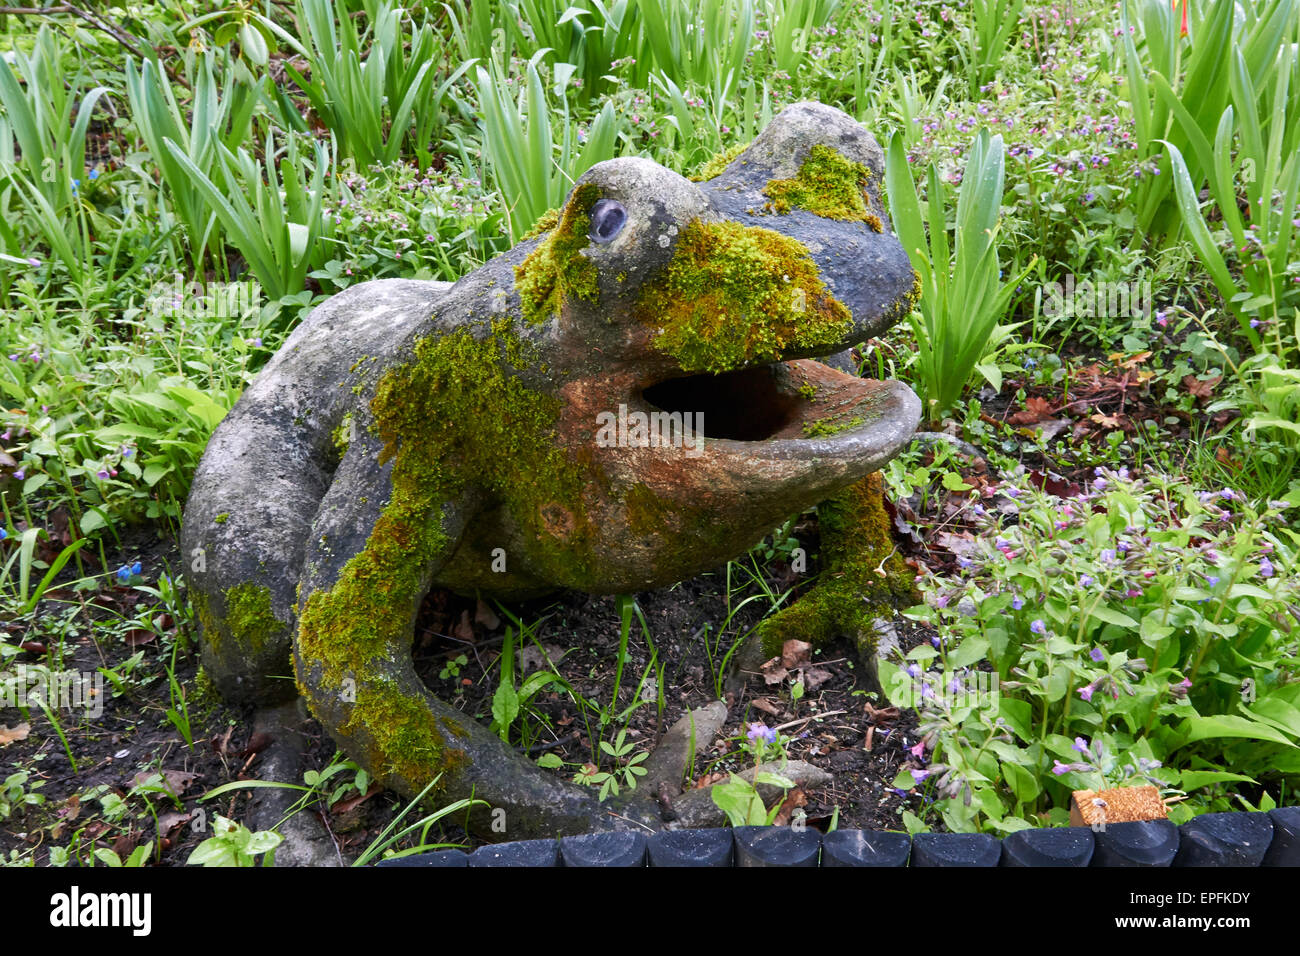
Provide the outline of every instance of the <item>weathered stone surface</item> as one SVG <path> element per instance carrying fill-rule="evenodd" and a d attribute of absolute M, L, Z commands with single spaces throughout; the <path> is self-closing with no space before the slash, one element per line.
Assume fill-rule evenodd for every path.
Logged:
<path fill-rule="evenodd" d="M 822 867 L 902 867 L 907 865 L 911 847 L 911 838 L 907 833 L 855 830 L 837 830 L 822 836 Z"/>
<path fill-rule="evenodd" d="M 885 225 L 889 222 L 881 192 L 884 166 L 883 150 L 873 137 L 863 135 L 861 126 L 845 114 L 821 103 L 794 103 L 716 178 L 704 184 L 714 206 L 727 217 L 746 224 L 778 229 L 810 247 L 833 294 L 853 310 L 858 331 L 870 339 L 899 319 L 892 291 L 910 286 L 914 277 L 906 252 L 892 234 L 859 221 L 835 221 L 832 230 L 826 218 L 798 207 L 779 217 L 769 212 L 770 198 L 762 192 L 770 181 L 796 177 L 815 144 L 830 145 L 851 161 L 863 164 L 869 172 L 867 208 Z"/>
<path fill-rule="evenodd" d="M 728 828 L 688 829 L 672 831 L 662 831 L 651 835 L 646 841 L 651 867 L 732 867 L 734 852 L 733 832 Z"/>
<path fill-rule="evenodd" d="M 1273 836 L 1268 850 L 1262 862 L 1263 866 L 1300 866 L 1300 805 L 1291 807 L 1277 808 L 1268 812 L 1273 825 Z"/>
<path fill-rule="evenodd" d="M 469 855 L 458 848 L 430 853 L 398 857 L 380 861 L 374 866 L 388 868 L 463 868 L 469 866 Z"/>
<path fill-rule="evenodd" d="M 562 838 L 560 842 L 561 854 L 565 867 L 641 867 L 646 865 L 646 838 L 644 834 L 630 831 L 623 831 Z"/>
<path fill-rule="evenodd" d="M 875 471 L 903 448 L 921 416 L 917 398 L 902 384 L 858 379 L 818 362 L 880 331 L 911 308 L 918 286 L 880 205 L 880 146 L 858 123 L 828 107 L 801 103 L 788 109 L 716 179 L 697 185 L 646 160 L 626 158 L 598 164 L 581 177 L 553 225 L 454 284 L 393 280 L 364 283 L 328 300 L 298 328 L 217 429 L 197 472 L 183 523 L 188 582 L 203 633 L 203 665 L 223 693 L 237 700 L 270 701 L 299 690 L 335 740 L 384 783 L 411 797 L 438 775 L 439 797 L 475 796 L 509 809 L 511 833 L 557 833 L 626 826 L 584 791 L 543 773 L 424 688 L 409 661 L 413 622 L 422 598 L 434 586 L 511 598 L 567 587 L 598 593 L 627 593 L 673 583 L 742 553 L 779 522 Z M 851 175 L 837 186 L 866 211 L 860 219 L 831 218 L 808 208 L 751 209 L 771 180 L 803 176 L 814 147 Z M 620 806 L 620 816 L 657 821 L 653 807 L 640 794 Z M 680 426 L 664 445 L 637 429 L 657 415 L 660 426 Z M 682 434 L 683 414 L 703 414 L 702 435 Z"/>
<path fill-rule="evenodd" d="M 1090 866 L 1140 866 L 1169 867 L 1179 849 L 1179 830 L 1170 820 L 1165 820 L 1122 822 L 1107 825 L 1094 833 L 1096 845 Z"/>
<path fill-rule="evenodd" d="M 685 772 L 694 757 L 704 753 L 711 747 L 727 716 L 727 705 L 719 700 L 690 711 L 673 724 L 653 752 L 642 764 L 647 773 L 639 781 L 639 787 L 657 794 L 662 785 L 669 787 L 671 793 L 676 793 L 682 783 Z"/>
<path fill-rule="evenodd" d="M 480 847 L 468 856 L 469 867 L 554 867 L 560 865 L 560 853 L 559 842 L 554 839 L 535 839 Z"/>
<path fill-rule="evenodd" d="M 737 867 L 818 867 L 822 835 L 817 830 L 808 828 L 798 830 L 785 826 L 750 826 L 736 828 L 734 835 Z"/>
<path fill-rule="evenodd" d="M 1092 830 L 1086 827 L 1056 827 L 1052 828 L 1019 830 L 1002 839 L 1001 866 L 1014 867 L 1065 866 L 1070 867 L 1086 867 L 1092 858 L 1095 842 Z"/>
<path fill-rule="evenodd" d="M 1172 866 L 1259 866 L 1264 859 L 1273 837 L 1273 823 L 1268 813 L 1223 812 L 1200 815 L 1181 825 L 1179 849 Z"/>
<path fill-rule="evenodd" d="M 253 831 L 276 830 L 284 839 L 275 852 L 275 867 L 336 867 L 344 865 L 338 848 L 316 814 L 308 810 L 290 811 L 300 796 L 300 791 L 278 788 L 255 788 L 250 791 L 251 797 L 244 822 Z M 306 721 L 299 700 L 260 709 L 254 716 L 253 733 L 267 736 L 271 742 L 259 753 L 255 773 L 261 779 L 288 782 L 301 782 L 306 767 L 304 758 L 307 742 L 303 726 Z"/>
<path fill-rule="evenodd" d="M 910 866 L 916 867 L 994 867 L 998 865 L 1001 852 L 1000 842 L 993 835 L 972 833 L 918 833 L 913 836 Z"/>

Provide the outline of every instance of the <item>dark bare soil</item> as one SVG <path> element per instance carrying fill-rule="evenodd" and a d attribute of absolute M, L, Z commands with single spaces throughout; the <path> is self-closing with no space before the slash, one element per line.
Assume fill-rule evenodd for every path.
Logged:
<path fill-rule="evenodd" d="M 515 641 L 515 686 L 552 662 L 559 676 L 525 704 L 511 729 L 511 742 L 534 758 L 553 753 L 565 763 L 555 772 L 571 778 L 588 762 L 615 769 L 598 747 L 626 725 L 633 752 L 652 749 L 661 734 L 686 711 L 720 698 L 728 704 L 728 722 L 683 787 L 707 784 L 748 765 L 738 746 L 750 722 L 763 722 L 791 738 L 788 755 L 830 771 L 835 781 L 828 789 L 793 793 L 783 813 L 801 805 L 814 826 L 827 827 L 837 810 L 839 827 L 900 828 L 899 808 L 918 799 L 890 789 L 916 741 L 912 713 L 899 714 L 868 690 L 847 642 L 816 651 L 804 673 L 806 696 L 793 702 L 790 678 L 769 684 L 761 671 L 737 671 L 735 649 L 771 605 L 762 587 L 739 566 L 748 563 L 778 596 L 795 583 L 784 554 L 764 562 L 746 557 L 733 564 L 729 598 L 726 568 L 665 589 L 637 595 L 616 705 L 612 706 L 621 623 L 615 599 L 569 592 L 519 606 L 488 605 L 444 592 L 432 592 L 421 615 L 413 657 L 427 685 L 470 715 L 489 723 L 507 627 Z M 44 799 L 0 821 L 0 854 L 48 863 L 50 847 L 65 847 L 87 864 L 95 848 L 110 848 L 123 859 L 137 846 L 153 840 L 152 862 L 179 866 L 209 833 L 214 814 L 243 819 L 248 792 L 237 790 L 204 802 L 203 794 L 231 781 L 259 779 L 259 754 L 269 742 L 253 732 L 253 713 L 224 705 L 199 680 L 196 651 L 183 607 L 174 615 L 135 585 L 152 586 L 179 564 L 175 544 L 140 527 L 107 556 L 99 590 L 48 592 L 33 622 L 0 622 L 7 643 L 26 648 L 2 669 L 16 675 L 18 666 L 96 674 L 104 667 L 122 676 L 122 690 L 106 679 L 92 711 L 55 711 L 68 748 L 40 708 L 0 710 L 0 726 L 14 739 L 0 747 L 0 780 L 19 770 L 30 773 L 24 789 Z M 356 771 L 344 770 L 305 812 L 319 812 L 345 860 L 354 859 L 400 811 L 404 802 L 387 790 L 349 788 Z M 332 741 L 312 722 L 307 767 L 322 770 L 337 756 Z M 122 585 L 110 572 L 139 560 L 142 577 Z M 800 541 L 815 556 L 815 521 L 796 528 Z M 903 648 L 928 639 L 899 619 Z M 466 660 L 455 675 L 439 673 L 462 654 Z M 467 839 L 453 824 L 443 832 L 447 840 Z M 601 729 L 600 707 L 619 715 Z M 99 571 L 99 562 L 88 556 L 85 574 Z M 179 694 L 174 694 L 167 670 L 172 665 Z"/>

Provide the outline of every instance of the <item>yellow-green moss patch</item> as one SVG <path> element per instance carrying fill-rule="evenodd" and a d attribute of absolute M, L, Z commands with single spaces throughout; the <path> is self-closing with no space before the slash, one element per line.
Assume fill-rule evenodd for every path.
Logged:
<path fill-rule="evenodd" d="M 226 606 L 226 626 L 231 636 L 239 647 L 254 657 L 260 655 L 270 641 L 283 634 L 287 625 L 274 614 L 271 605 L 271 592 L 267 587 L 249 582 L 228 589 L 224 595 Z"/>
<path fill-rule="evenodd" d="M 696 219 L 681 232 L 672 260 L 657 279 L 645 288 L 638 305 L 639 320 L 661 330 L 653 346 L 677 359 L 685 371 L 725 372 L 751 362 L 776 361 L 787 351 L 829 349 L 841 343 L 853 323 L 850 310 L 829 294 L 812 257 L 803 243 L 771 230 L 727 221 L 709 224 Z"/>
<path fill-rule="evenodd" d="M 837 419 L 833 417 L 805 423 L 802 431 L 806 437 L 828 437 L 856 427 L 862 424 L 864 420 L 862 415 Z"/>
<path fill-rule="evenodd" d="M 862 479 L 818 506 L 823 571 L 813 587 L 789 606 L 761 623 L 758 632 L 765 655 L 779 654 L 786 639 L 796 638 L 820 646 L 841 635 L 855 640 L 862 655 L 874 652 L 875 620 L 889 617 L 895 606 L 914 603 L 913 578 L 893 545 L 890 519 L 884 507 L 882 477 L 877 473 Z"/>
<path fill-rule="evenodd" d="M 353 427 L 353 419 L 351 411 L 344 414 L 339 424 L 332 434 L 332 443 L 339 457 L 342 458 L 346 453 L 350 443 Z"/>
<path fill-rule="evenodd" d="M 723 172 L 727 166 L 748 148 L 749 143 L 736 143 L 727 149 L 717 153 L 708 160 L 693 174 L 688 177 L 692 182 L 704 182 L 715 178 Z"/>
<path fill-rule="evenodd" d="M 488 329 L 462 328 L 447 336 L 430 336 L 416 343 L 413 360 L 384 374 L 371 405 L 377 430 L 384 443 L 381 461 L 392 460 L 392 493 L 362 551 L 349 560 L 332 588 L 311 593 L 301 614 L 299 641 L 303 665 L 322 667 L 320 686 L 340 689 L 350 677 L 358 691 L 340 731 L 361 743 L 376 774 L 421 786 L 439 772 L 457 768 L 465 755 L 447 744 L 447 730 L 440 726 L 420 692 L 403 690 L 391 677 L 391 654 L 409 643 L 411 624 L 427 584 L 431 564 L 453 545 L 445 530 L 448 505 L 472 488 L 507 505 L 537 543 L 528 563 L 554 573 L 558 584 L 570 579 L 589 555 L 584 543 L 590 524 L 582 513 L 554 514 L 561 501 L 571 508 L 582 501 L 583 480 L 556 438 L 560 400 L 533 392 L 505 366 L 529 361 L 527 347 L 513 332 L 509 320 L 501 320 Z M 568 539 L 553 526 L 566 519 Z"/>
<path fill-rule="evenodd" d="M 559 223 L 560 215 L 560 208 L 553 208 L 546 211 L 537 221 L 521 238 L 521 242 L 540 236 L 552 230 Z"/>
<path fill-rule="evenodd" d="M 597 271 L 594 263 L 580 253 L 589 244 L 590 210 L 600 196 L 599 186 L 589 183 L 576 187 L 549 234 L 516 268 L 516 287 L 521 298 L 523 318 L 529 323 L 540 324 L 559 314 L 564 302 L 574 297 L 595 303 L 599 296 Z"/>
<path fill-rule="evenodd" d="M 864 222 L 876 232 L 882 232 L 882 223 L 870 210 L 867 190 L 870 180 L 870 170 L 863 164 L 850 160 L 831 147 L 818 144 L 813 146 L 795 178 L 769 181 L 763 191 L 769 198 L 774 211 L 783 215 L 793 208 L 800 208 L 826 218 Z"/>

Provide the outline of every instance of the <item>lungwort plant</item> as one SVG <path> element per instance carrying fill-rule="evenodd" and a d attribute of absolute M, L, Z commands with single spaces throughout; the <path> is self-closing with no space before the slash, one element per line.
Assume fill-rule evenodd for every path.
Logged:
<path fill-rule="evenodd" d="M 924 578 L 925 604 L 910 613 L 937 629 L 937 640 L 909 651 L 903 664 L 882 663 L 881 678 L 895 704 L 919 709 L 924 746 L 916 749 L 907 787 L 922 785 L 949 829 L 1007 831 L 1047 822 L 1064 823 L 1071 790 L 1147 775 L 1169 793 L 1188 796 L 1171 811 L 1177 819 L 1231 807 L 1231 796 L 1243 785 L 1278 792 L 1300 780 L 1300 655 L 1294 610 L 1299 595 L 1293 571 L 1298 537 L 1276 507 L 1257 509 L 1231 488 L 1196 494 L 1181 478 L 1128 479 L 1125 473 L 1099 469 L 1087 492 L 1066 499 L 1039 490 L 1026 480 L 1003 486 L 995 508 L 977 504 L 984 530 L 960 561 L 964 568 L 959 579 Z"/>
<path fill-rule="evenodd" d="M 972 373 L 977 368 L 998 388 L 1001 376 L 995 364 L 984 361 L 1017 285 L 1034 263 L 1015 277 L 1002 281 L 996 240 L 1004 179 L 1003 141 L 1000 135 L 991 136 L 984 128 L 971 145 L 959 187 L 951 243 L 946 219 L 948 192 L 935 162 L 929 165 L 924 215 L 911 176 L 901 135 L 891 138 L 886 165 L 886 180 L 890 212 L 897 234 L 919 276 L 922 298 L 908 319 L 915 334 L 917 352 L 912 372 L 914 384 L 922 399 L 925 418 L 934 422 L 955 405 Z"/>

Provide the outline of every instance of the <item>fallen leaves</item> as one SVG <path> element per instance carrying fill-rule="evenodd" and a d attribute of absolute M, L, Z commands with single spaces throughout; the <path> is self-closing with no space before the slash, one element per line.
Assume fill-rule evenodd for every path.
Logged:
<path fill-rule="evenodd" d="M 0 725 L 0 747 L 4 747 L 11 743 L 18 742 L 26 739 L 30 732 L 30 724 L 27 722 L 22 722 L 11 728 L 5 725 Z"/>
<path fill-rule="evenodd" d="M 131 782 L 131 787 L 150 786 L 160 787 L 173 796 L 179 797 L 199 775 L 195 773 L 176 769 L 162 769 L 160 770 L 143 770 L 134 775 Z"/>
<path fill-rule="evenodd" d="M 519 662 L 521 673 L 526 674 L 530 671 L 540 669 L 546 666 L 558 665 L 569 653 L 569 649 L 563 648 L 558 644 L 543 642 L 540 647 L 531 643 L 519 653 Z"/>
<path fill-rule="evenodd" d="M 789 824 L 794 811 L 807 806 L 808 798 L 802 788 L 796 787 L 787 794 L 781 805 L 772 824 L 776 826 L 784 826 Z"/>
<path fill-rule="evenodd" d="M 485 601 L 478 599 L 474 620 L 488 631 L 494 631 L 499 628 L 501 623 L 499 617 Z"/>
<path fill-rule="evenodd" d="M 1211 398 L 1216 387 L 1221 383 L 1223 376 L 1219 374 L 1203 379 L 1193 374 L 1189 374 L 1182 379 L 1183 383 L 1190 394 L 1199 400 L 1203 401 Z"/>
<path fill-rule="evenodd" d="M 1055 412 L 1052 403 L 1040 397 L 1031 396 L 1026 399 L 1024 410 L 1009 417 L 1008 422 L 1013 425 L 1022 426 L 1033 425 L 1051 418 Z"/>

